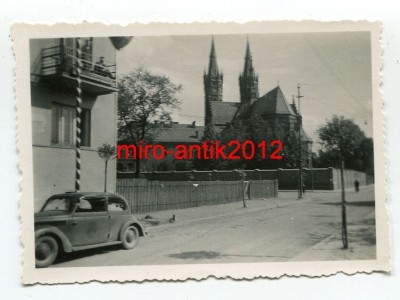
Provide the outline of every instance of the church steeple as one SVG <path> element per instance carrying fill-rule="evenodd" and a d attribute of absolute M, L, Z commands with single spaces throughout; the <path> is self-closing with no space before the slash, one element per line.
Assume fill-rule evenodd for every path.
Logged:
<path fill-rule="evenodd" d="M 211 51 L 210 50 L 209 63 L 208 74 L 217 75 L 219 74 L 218 68 L 216 54 L 214 42 L 214 38 L 212 38 Z"/>
<path fill-rule="evenodd" d="M 246 52 L 245 57 L 244 70 L 242 74 L 240 74 L 239 79 L 240 89 L 241 103 L 250 103 L 259 97 L 258 84 L 258 77 L 255 73 L 253 65 L 251 52 L 250 49 L 249 42 L 247 39 Z"/>
<path fill-rule="evenodd" d="M 222 101 L 223 81 L 223 76 L 222 72 L 220 72 L 217 64 L 217 60 L 214 42 L 214 38 L 212 38 L 210 55 L 209 60 L 208 73 L 204 71 L 203 79 L 204 83 L 205 97 L 205 125 L 212 124 L 212 117 L 211 106 L 210 102 L 217 101 Z"/>

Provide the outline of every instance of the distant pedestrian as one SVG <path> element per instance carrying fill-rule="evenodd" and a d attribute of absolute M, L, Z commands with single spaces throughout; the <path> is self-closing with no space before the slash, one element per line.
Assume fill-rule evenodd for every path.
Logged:
<path fill-rule="evenodd" d="M 356 180 L 354 181 L 355 191 L 358 192 L 359 192 L 359 186 L 360 184 L 358 180 Z"/>
<path fill-rule="evenodd" d="M 306 191 L 306 186 L 303 182 L 302 189 L 304 195 Z"/>

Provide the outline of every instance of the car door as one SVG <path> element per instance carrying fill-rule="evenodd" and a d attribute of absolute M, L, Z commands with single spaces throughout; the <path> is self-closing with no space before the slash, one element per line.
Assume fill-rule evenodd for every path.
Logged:
<path fill-rule="evenodd" d="M 110 216 L 110 239 L 111 241 L 115 241 L 119 239 L 119 233 L 121 228 L 124 221 L 128 219 L 130 215 L 129 212 L 128 207 L 126 202 L 120 198 L 116 196 L 112 196 L 108 197 L 108 212 Z"/>
<path fill-rule="evenodd" d="M 72 246 L 83 246 L 97 244 L 106 242 L 108 240 L 109 230 L 109 218 L 106 206 L 106 197 L 85 197 L 81 198 L 72 216 L 71 223 L 71 242 Z"/>

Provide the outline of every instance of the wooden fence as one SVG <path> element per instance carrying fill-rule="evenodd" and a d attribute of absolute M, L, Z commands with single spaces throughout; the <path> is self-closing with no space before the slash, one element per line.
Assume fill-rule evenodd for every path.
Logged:
<path fill-rule="evenodd" d="M 194 170 L 190 171 L 170 171 L 142 172 L 141 174 L 146 179 L 152 181 L 240 181 L 242 177 L 241 173 L 233 170 L 225 170 L 199 171 Z M 311 169 L 303 168 L 303 182 L 308 190 L 331 190 L 340 189 L 340 170 L 333 168 L 315 168 Z M 257 169 L 255 170 L 245 170 L 245 180 L 255 181 L 266 180 L 278 180 L 279 184 L 278 190 L 298 190 L 299 173 L 298 169 L 281 169 L 261 170 Z M 364 173 L 346 169 L 344 174 L 346 187 L 352 187 L 356 179 L 359 181 L 361 186 L 368 184 L 373 184 L 373 178 Z M 117 179 L 123 179 L 134 178 L 135 173 L 125 172 L 117 172 Z"/>
<path fill-rule="evenodd" d="M 172 181 L 174 182 L 164 181 L 138 181 L 130 179 L 117 179 L 117 193 L 128 199 L 132 212 L 137 213 L 195 207 L 207 205 L 211 205 L 242 201 L 244 189 L 245 185 L 240 181 L 228 181 L 212 182 L 206 181 L 194 182 Z M 273 180 L 263 180 L 261 181 L 250 181 L 248 191 L 247 191 L 249 198 L 268 198 L 277 196 L 277 182 Z"/>

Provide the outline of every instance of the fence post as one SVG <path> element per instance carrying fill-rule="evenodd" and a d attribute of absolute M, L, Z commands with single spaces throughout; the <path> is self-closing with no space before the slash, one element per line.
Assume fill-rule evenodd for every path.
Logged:
<path fill-rule="evenodd" d="M 252 199 L 251 194 L 251 190 L 252 182 L 253 181 L 249 180 L 248 187 L 248 200 L 251 200 Z"/>
<path fill-rule="evenodd" d="M 157 185 L 156 192 L 156 211 L 159 211 L 159 197 L 160 185 Z"/>
<path fill-rule="evenodd" d="M 197 207 L 199 207 L 202 199 L 201 200 L 202 196 L 202 192 L 201 190 L 202 186 L 200 184 L 197 186 L 197 190 L 199 194 L 199 196 L 197 198 Z"/>

